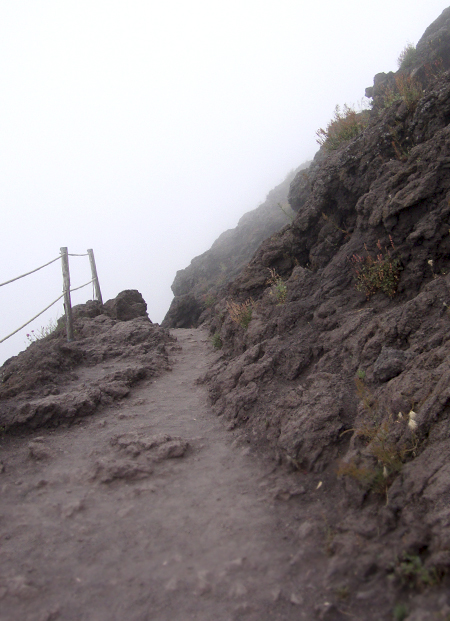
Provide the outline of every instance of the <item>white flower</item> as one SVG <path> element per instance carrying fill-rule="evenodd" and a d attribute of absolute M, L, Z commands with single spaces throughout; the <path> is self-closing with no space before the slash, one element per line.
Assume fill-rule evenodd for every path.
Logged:
<path fill-rule="evenodd" d="M 415 420 L 417 414 L 412 410 L 410 410 L 409 415 L 409 419 L 411 420 Z"/>
<path fill-rule="evenodd" d="M 432 268 L 433 266 L 433 261 L 431 258 L 429 261 L 428 259 L 428 263 Z"/>
<path fill-rule="evenodd" d="M 416 421 L 412 418 L 411 417 L 408 423 L 408 427 L 412 430 L 410 431 L 414 431 L 417 427 L 418 426 Z"/>
<path fill-rule="evenodd" d="M 384 466 L 383 469 L 383 476 L 384 478 L 388 478 L 388 471 L 386 466 Z"/>
<path fill-rule="evenodd" d="M 398 420 L 402 420 L 403 418 L 403 414 L 404 413 L 400 412 L 398 414 Z"/>

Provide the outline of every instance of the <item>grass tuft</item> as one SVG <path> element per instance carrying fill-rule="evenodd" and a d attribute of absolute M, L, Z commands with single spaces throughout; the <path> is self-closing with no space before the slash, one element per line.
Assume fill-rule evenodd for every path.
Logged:
<path fill-rule="evenodd" d="M 247 330 L 251 320 L 254 307 L 254 301 L 250 298 L 242 303 L 238 303 L 231 300 L 226 302 L 226 306 L 232 321 L 240 326 L 245 330 Z"/>
<path fill-rule="evenodd" d="M 365 257 L 355 254 L 349 259 L 354 274 L 356 278 L 356 289 L 366 294 L 367 299 L 379 291 L 380 291 L 392 298 L 396 293 L 400 275 L 400 260 L 392 256 L 390 251 L 386 246 L 383 253 L 380 241 L 378 241 L 377 246 L 378 250 L 378 254 L 374 257 L 368 253 Z M 391 236 L 390 241 L 392 249 L 395 250 Z"/>
<path fill-rule="evenodd" d="M 335 150 L 340 147 L 343 143 L 356 137 L 364 130 L 368 123 L 369 117 L 369 110 L 363 110 L 358 112 L 352 107 L 344 103 L 343 110 L 338 104 L 335 108 L 334 115 L 325 129 L 321 128 L 316 132 L 316 140 L 318 144 L 328 150 Z"/>

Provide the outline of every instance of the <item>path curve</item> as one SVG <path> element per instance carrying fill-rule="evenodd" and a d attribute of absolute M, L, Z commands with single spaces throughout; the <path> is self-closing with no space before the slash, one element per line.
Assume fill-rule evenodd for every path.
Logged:
<path fill-rule="evenodd" d="M 4 621 L 92 620 L 97 621 L 224 621 L 241 619 L 262 621 L 314 619 L 313 609 L 320 601 L 320 556 L 305 563 L 308 530 L 313 527 L 289 500 L 302 493 L 297 480 L 275 471 L 270 462 L 256 459 L 212 414 L 207 403 L 206 388 L 195 383 L 216 357 L 202 329 L 172 330 L 178 341 L 172 353 L 172 371 L 134 387 L 130 396 L 71 427 L 43 430 L 25 438 L 6 438 L 1 439 L 0 577 L 0 618 Z M 114 363 L 105 366 L 110 373 Z M 303 550 L 298 549 L 303 536 Z"/>

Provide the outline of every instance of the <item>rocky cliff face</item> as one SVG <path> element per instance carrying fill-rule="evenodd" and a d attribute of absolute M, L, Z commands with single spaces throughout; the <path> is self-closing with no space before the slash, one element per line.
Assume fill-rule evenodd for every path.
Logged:
<path fill-rule="evenodd" d="M 224 289 L 225 285 L 235 278 L 246 265 L 262 242 L 293 219 L 293 212 L 287 201 L 289 186 L 296 173 L 306 170 L 310 163 L 305 163 L 290 173 L 285 180 L 269 193 L 264 203 L 254 210 L 245 214 L 240 220 L 236 228 L 226 231 L 217 239 L 209 250 L 192 260 L 190 266 L 177 272 L 172 288 L 175 297 L 162 325 L 167 328 L 189 327 L 198 325 L 210 314 L 208 310 L 220 296 L 219 292 Z"/>
<path fill-rule="evenodd" d="M 324 521 L 328 526 L 327 545 L 330 555 L 327 588 L 362 593 L 371 601 L 379 600 L 380 619 L 390 619 L 395 605 L 405 606 L 411 620 L 449 618 L 450 604 L 444 593 L 448 592 L 450 563 L 450 31 L 450 7 L 427 30 L 418 45 L 414 66 L 385 80 L 377 76 L 369 92 L 376 99 L 364 131 L 332 152 L 321 149 L 307 173 L 297 175 L 290 186 L 289 203 L 297 214 L 294 221 L 266 241 L 213 307 L 210 329 L 223 353 L 221 361 L 207 376 L 213 409 L 252 443 L 298 471 L 300 477 L 315 476 L 322 491 Z M 416 91 L 414 97 L 399 88 L 401 81 Z"/>

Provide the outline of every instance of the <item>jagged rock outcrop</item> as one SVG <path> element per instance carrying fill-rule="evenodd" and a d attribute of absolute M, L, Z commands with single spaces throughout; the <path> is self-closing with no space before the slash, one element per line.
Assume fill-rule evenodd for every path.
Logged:
<path fill-rule="evenodd" d="M 450 75 L 446 56 L 436 73 L 423 82 L 424 92 L 412 103 L 401 98 L 373 108 L 365 131 L 333 152 L 320 151 L 306 174 L 298 173 L 290 186 L 289 201 L 297 215 L 293 223 L 266 240 L 215 306 L 209 329 L 223 345 L 221 361 L 206 375 L 213 409 L 252 443 L 300 472 L 319 473 L 327 494 L 335 495 L 332 503 L 324 502 L 324 516 L 333 526 L 327 587 L 338 589 L 344 583 L 351 592 L 362 589 L 380 603 L 380 619 L 391 619 L 394 603 L 407 600 L 412 619 L 432 619 L 450 613 L 450 603 L 445 595 L 449 585 L 450 557 Z M 438 34 L 440 51 L 445 55 L 450 45 L 450 7 L 429 27 L 417 47 L 421 64 L 435 59 L 435 49 L 427 43 Z M 252 310 L 247 330 L 224 304 L 232 298 L 238 305 L 251 298 Z M 279 273 L 278 284 L 268 285 L 269 268 Z"/>
<path fill-rule="evenodd" d="M 168 328 L 179 328 L 196 326 L 209 315 L 209 308 L 215 303 L 219 292 L 243 269 L 259 246 L 269 236 L 283 227 L 292 220 L 293 213 L 287 201 L 289 185 L 297 171 L 304 171 L 308 168 L 309 161 L 288 175 L 285 180 L 269 193 L 265 202 L 242 217 L 236 227 L 225 232 L 217 239 L 209 250 L 194 259 L 188 267 L 177 272 L 172 288 L 175 297 L 161 326 Z M 206 315 L 201 316 L 206 310 Z"/>
<path fill-rule="evenodd" d="M 126 290 L 102 306 L 99 302 L 93 301 L 73 307 L 75 339 L 67 343 L 64 321 L 60 320 L 57 329 L 47 337 L 33 342 L 24 352 L 7 360 L 0 369 L 0 426 L 3 431 L 20 430 L 48 425 L 55 426 L 92 413 L 101 406 L 123 398 L 129 393 L 132 385 L 146 377 L 156 375 L 169 367 L 167 346 L 174 342 L 167 331 L 149 320 L 146 310 L 147 306 L 140 293 L 134 290 Z M 119 371 L 108 372 L 108 363 L 112 360 L 124 361 Z"/>
<path fill-rule="evenodd" d="M 448 33 L 450 29 L 450 6 L 428 27 L 415 48 L 415 55 L 410 61 L 410 65 L 403 73 L 409 74 L 414 79 L 418 79 L 424 85 L 430 85 L 440 73 L 450 69 L 450 42 L 448 38 Z M 395 88 L 395 79 L 397 75 L 393 72 L 385 73 L 381 72 L 375 76 L 373 86 L 366 88 L 365 96 L 373 99 L 373 109 L 383 107 L 386 93 L 390 89 Z"/>

